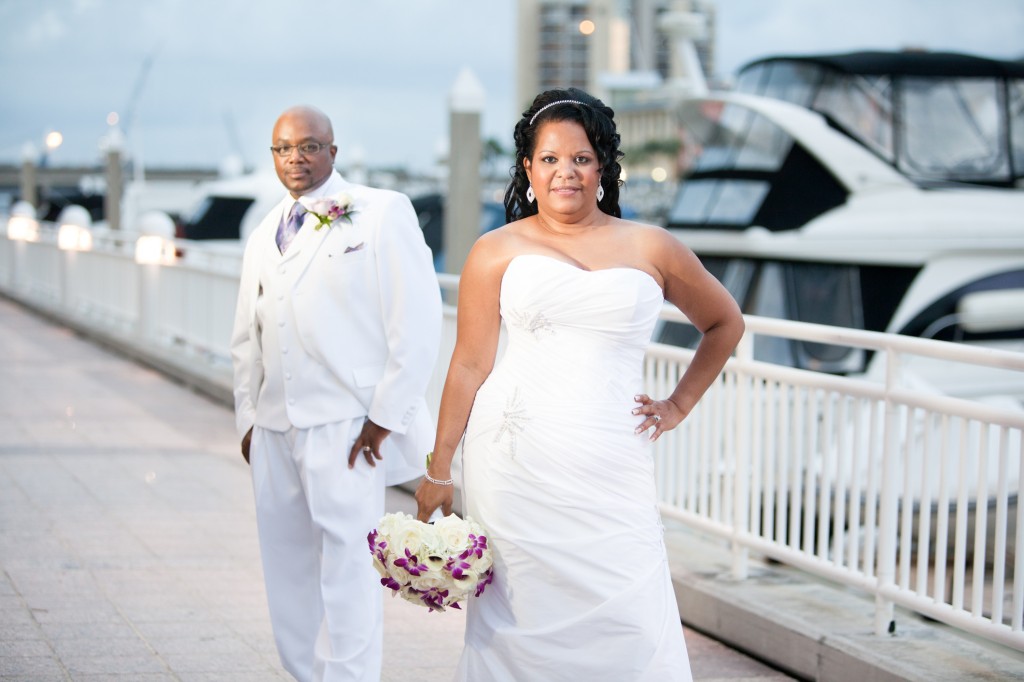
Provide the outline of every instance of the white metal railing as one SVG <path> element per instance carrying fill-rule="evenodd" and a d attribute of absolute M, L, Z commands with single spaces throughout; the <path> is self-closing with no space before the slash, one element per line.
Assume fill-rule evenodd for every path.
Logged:
<path fill-rule="evenodd" d="M 875 631 L 881 635 L 889 627 L 895 603 L 1013 648 L 1024 649 L 1024 563 L 1016 554 L 1024 527 L 1018 502 L 1022 486 L 1024 409 L 1001 407 L 904 388 L 900 368 L 909 355 L 1024 373 L 1024 354 L 747 316 L 747 333 L 719 380 L 685 423 L 657 442 L 659 492 L 664 513 L 731 541 L 734 551 L 733 574 L 743 579 L 749 549 L 876 595 Z M 885 382 L 827 375 L 754 361 L 754 338 L 762 334 L 864 348 L 884 355 Z M 667 395 L 690 360 L 690 351 L 654 344 L 646 357 L 647 383 L 654 394 Z M 685 320 L 677 311 L 665 311 L 665 319 Z"/>
<path fill-rule="evenodd" d="M 1024 651 L 1024 564 L 1015 551 L 1024 544 L 1024 512 L 1018 504 L 1022 490 L 1024 412 L 1018 407 L 999 407 L 909 388 L 902 381 L 903 368 L 912 357 L 1024 373 L 1024 355 L 919 339 L 748 316 L 745 337 L 719 379 L 683 425 L 662 437 L 655 446 L 662 513 L 732 543 L 734 577 L 745 578 L 751 550 L 876 596 L 875 631 L 885 632 L 897 604 L 996 642 Z M 97 240 L 90 251 L 62 252 L 46 229 L 35 243 L 0 238 L 0 292 L 77 324 L 104 330 L 145 351 L 175 354 L 230 387 L 228 344 L 240 269 L 240 248 L 176 241 L 179 258 L 170 264 L 137 264 L 133 256 L 133 239 L 124 233 Z M 884 359 L 884 380 L 828 375 L 754 360 L 754 341 L 763 335 L 868 349 Z M 648 351 L 644 372 L 649 394 L 668 395 L 693 356 L 690 350 L 654 344 Z M 455 276 L 441 274 L 438 280 L 447 297 L 441 352 L 427 398 L 435 416 L 455 337 Z M 666 307 L 664 320 L 686 321 L 679 312 Z"/>
<path fill-rule="evenodd" d="M 166 251 L 178 256 L 168 263 L 136 262 L 136 241 L 141 235 L 125 232 L 98 234 L 89 250 L 79 251 L 58 249 L 56 229 L 44 223 L 35 242 L 0 238 L 0 291 L 87 328 L 115 336 L 141 350 L 181 356 L 183 361 L 200 361 L 214 379 L 228 378 L 230 361 L 229 341 L 238 289 L 241 255 L 241 247 L 166 239 Z"/>

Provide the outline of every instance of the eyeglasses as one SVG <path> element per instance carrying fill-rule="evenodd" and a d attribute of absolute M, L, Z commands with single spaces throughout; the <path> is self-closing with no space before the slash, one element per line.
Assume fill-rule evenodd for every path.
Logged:
<path fill-rule="evenodd" d="M 331 146 L 330 143 L 314 143 L 304 143 L 296 145 L 270 146 L 271 151 L 279 157 L 286 158 L 290 156 L 293 151 L 297 150 L 301 156 L 311 156 L 317 154 L 321 149 Z"/>

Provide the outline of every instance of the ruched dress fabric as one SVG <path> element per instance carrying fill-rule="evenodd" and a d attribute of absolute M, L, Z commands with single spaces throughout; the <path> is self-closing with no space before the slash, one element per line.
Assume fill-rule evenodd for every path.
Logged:
<path fill-rule="evenodd" d="M 588 271 L 546 255 L 519 255 L 509 263 L 501 285 L 500 310 L 508 331 L 508 346 L 498 365 L 478 391 L 464 438 L 463 467 L 466 513 L 484 526 L 495 555 L 495 578 L 481 597 L 468 600 L 465 646 L 455 679 L 470 682 L 688 681 L 692 679 L 671 579 L 656 498 L 649 433 L 637 435 L 634 396 L 642 391 L 642 361 L 663 302 L 661 288 L 649 274 L 630 267 Z"/>

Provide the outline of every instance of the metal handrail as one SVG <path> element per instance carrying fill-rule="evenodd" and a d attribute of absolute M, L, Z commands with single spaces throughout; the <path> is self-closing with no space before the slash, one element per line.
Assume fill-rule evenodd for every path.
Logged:
<path fill-rule="evenodd" d="M 1016 549 L 1024 546 L 1024 510 L 1016 504 L 1024 490 L 1024 410 L 916 390 L 902 384 L 901 367 L 914 356 L 1011 372 L 1024 371 L 1024 354 L 909 337 L 752 316 L 746 316 L 746 332 L 720 378 L 685 422 L 654 445 L 662 513 L 732 543 L 734 577 L 745 578 L 749 552 L 762 554 L 876 596 L 874 631 L 886 633 L 897 604 L 993 641 L 1024 651 L 1024 563 Z M 41 231 L 37 242 L 13 241 L 0 235 L 0 292 L 81 326 L 99 329 L 144 352 L 174 357 L 230 387 L 229 339 L 240 268 L 240 247 L 172 240 L 173 263 L 135 263 L 132 234 L 97 235 L 91 251 L 60 251 L 51 229 Z M 759 335 L 868 349 L 882 357 L 885 376 L 837 376 L 755 360 L 754 341 Z M 646 391 L 666 396 L 694 355 L 687 349 L 652 343 L 645 358 Z M 441 355 L 426 397 L 435 416 L 454 340 L 458 276 L 441 273 L 437 282 L 446 295 Z M 667 305 L 661 316 L 666 321 L 687 322 L 679 311 Z"/>

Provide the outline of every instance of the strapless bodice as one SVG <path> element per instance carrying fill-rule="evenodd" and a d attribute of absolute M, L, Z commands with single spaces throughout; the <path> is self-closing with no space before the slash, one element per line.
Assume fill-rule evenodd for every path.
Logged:
<path fill-rule="evenodd" d="M 526 377 L 534 377 L 545 389 L 543 398 L 600 401 L 630 399 L 638 389 L 643 357 L 663 303 L 662 289 L 648 273 L 634 268 L 620 267 L 589 271 L 545 255 L 521 255 L 512 259 L 504 273 L 500 296 L 500 311 L 508 332 L 508 347 L 493 379 L 500 384 L 505 375 L 514 375 L 518 384 Z"/>

